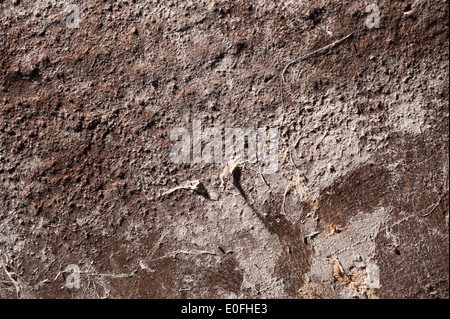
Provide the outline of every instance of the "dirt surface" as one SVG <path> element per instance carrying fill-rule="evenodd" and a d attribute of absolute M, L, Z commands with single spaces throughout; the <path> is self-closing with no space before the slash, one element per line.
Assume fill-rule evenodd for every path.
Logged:
<path fill-rule="evenodd" d="M 0 298 L 449 298 L 449 1 L 422 0 L 400 1 L 219 1 L 96 0 L 82 1 L 0 0 Z M 277 128 L 279 132 L 279 165 L 276 174 L 259 175 L 260 163 L 244 163 L 231 170 L 226 164 L 174 163 L 170 158 L 172 129 L 181 127 L 192 131 L 192 122 L 200 119 L 204 128 Z M 380 28 L 368 28 L 366 7 L 374 2 L 380 9 Z M 66 26 L 68 4 L 77 4 L 80 12 L 79 29 Z M 66 269 L 70 264 L 79 267 L 80 287 L 69 287 L 74 275 Z M 174 188 L 196 180 L 201 181 L 205 192 Z"/>

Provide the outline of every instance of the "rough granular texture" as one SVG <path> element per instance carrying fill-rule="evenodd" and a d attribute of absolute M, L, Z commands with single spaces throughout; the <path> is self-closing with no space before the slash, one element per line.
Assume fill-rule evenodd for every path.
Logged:
<path fill-rule="evenodd" d="M 380 28 L 367 28 L 367 1 L 338 1 L 212 0 L 178 1 L 137 0 L 109 1 L 0 0 L 0 298 L 449 298 L 449 15 L 448 0 L 375 1 L 380 13 Z M 259 162 L 229 167 L 224 164 L 174 163 L 169 155 L 174 142 L 169 138 L 175 127 L 192 131 L 193 121 L 201 121 L 203 128 L 214 127 L 224 132 L 225 128 L 277 128 L 280 135 L 277 173 L 261 175 Z M 78 29 L 66 24 L 68 4 L 78 4 L 80 21 Z M 182 186 L 200 180 L 202 192 Z"/>

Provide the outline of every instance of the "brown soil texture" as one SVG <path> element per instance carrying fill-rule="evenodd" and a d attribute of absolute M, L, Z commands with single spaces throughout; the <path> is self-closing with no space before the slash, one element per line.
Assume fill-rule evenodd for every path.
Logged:
<path fill-rule="evenodd" d="M 214 0 L 177 1 L 137 0 L 109 1 L 0 0 L 0 298 L 449 298 L 449 1 L 419 0 L 379 1 L 380 28 L 366 27 L 368 1 Z M 221 181 L 226 164 L 176 164 L 170 158 L 172 129 L 183 127 L 192 132 L 192 122 L 200 119 L 204 128 L 277 128 L 279 132 L 279 165 L 276 174 L 259 175 L 260 163 L 242 163 Z M 68 4 L 77 4 L 80 10 L 79 28 L 67 28 Z M 80 288 L 67 287 L 67 265 L 79 266 Z M 194 180 L 201 180 L 205 193 L 184 189 L 170 190 Z"/>

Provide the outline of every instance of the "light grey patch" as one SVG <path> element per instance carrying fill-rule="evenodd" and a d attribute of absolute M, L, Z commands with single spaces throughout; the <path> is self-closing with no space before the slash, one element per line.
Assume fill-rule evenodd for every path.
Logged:
<path fill-rule="evenodd" d="M 367 28 L 371 29 L 374 28 L 380 28 L 380 11 L 379 7 L 375 4 L 371 4 L 366 7 L 365 13 L 370 13 L 370 14 L 366 19 L 365 23 Z"/>
<path fill-rule="evenodd" d="M 220 130 L 216 128 L 206 128 L 202 135 L 204 140 L 208 140 L 212 135 L 213 140 L 204 146 L 202 153 L 202 158 L 205 163 L 222 163 L 222 136 Z M 213 153 L 213 155 L 210 154 Z"/>
<path fill-rule="evenodd" d="M 66 288 L 72 289 L 73 288 L 79 289 L 80 287 L 80 270 L 78 266 L 74 264 L 71 264 L 66 267 L 65 272 L 70 272 L 66 279 Z"/>
<path fill-rule="evenodd" d="M 79 28 L 80 20 L 80 13 L 78 5 L 74 4 L 69 4 L 71 5 L 68 5 L 65 11 L 66 12 L 72 12 L 67 17 L 65 23 L 68 28 Z"/>
<path fill-rule="evenodd" d="M 368 263 L 366 267 L 367 276 L 366 281 L 367 288 L 373 289 L 377 289 L 381 287 L 380 282 L 380 270 L 378 265 L 372 263 Z"/>
<path fill-rule="evenodd" d="M 332 256 L 338 259 L 341 263 L 343 268 L 347 270 L 362 263 L 370 264 L 369 260 L 374 260 L 376 251 L 376 246 L 375 239 L 380 230 L 381 225 L 385 224 L 388 218 L 387 209 L 380 208 L 369 214 L 361 213 L 351 219 L 347 227 L 340 232 L 330 236 L 325 231 L 316 236 L 311 242 L 314 250 L 314 254 L 312 258 L 310 277 L 318 280 L 331 282 L 333 280 L 328 256 Z M 376 286 L 376 273 L 372 271 L 373 277 L 373 285 Z"/>

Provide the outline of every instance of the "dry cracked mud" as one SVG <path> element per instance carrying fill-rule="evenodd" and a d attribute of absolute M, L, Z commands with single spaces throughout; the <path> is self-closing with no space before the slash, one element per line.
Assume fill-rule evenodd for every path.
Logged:
<path fill-rule="evenodd" d="M 109 1 L 0 0 L 0 298 L 449 298 L 449 19 L 448 0 L 336 1 L 214 0 L 176 1 L 140 0 Z M 187 128 L 191 133 L 193 121 L 202 121 L 202 128 L 276 128 L 279 133 L 277 173 L 260 175 L 260 163 L 245 163 L 231 167 L 225 163 L 174 163 L 169 156 L 175 142 L 169 138 L 174 128 Z M 366 7 L 373 3 L 379 7 L 380 28 L 368 28 Z M 70 3 L 79 6 L 79 28 L 66 24 Z M 200 180 L 202 192 L 182 187 Z M 72 287 L 76 277 L 68 265 L 78 266 L 79 286 Z"/>

